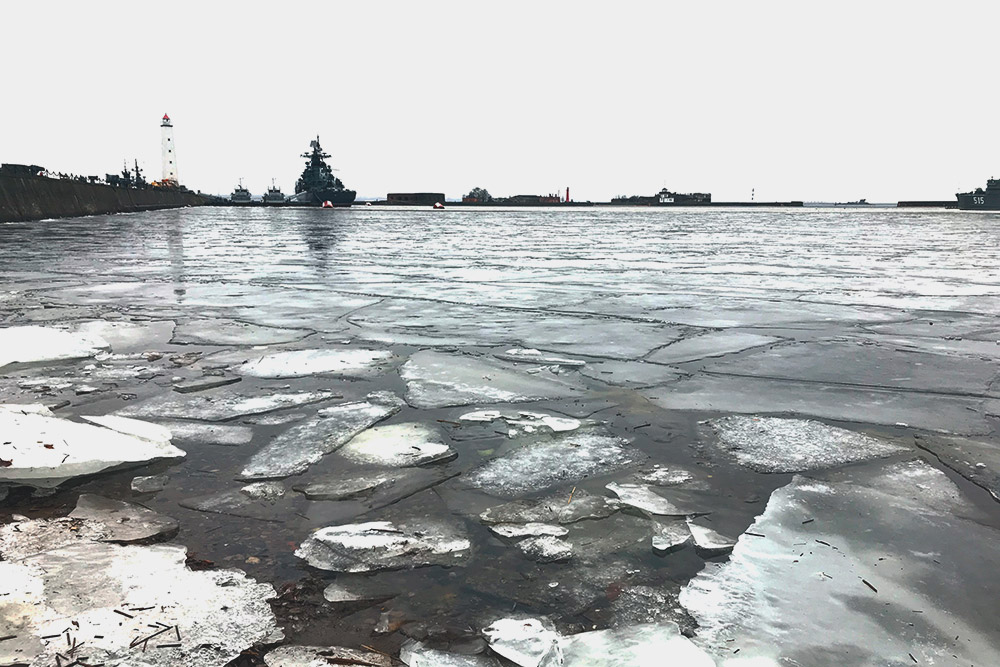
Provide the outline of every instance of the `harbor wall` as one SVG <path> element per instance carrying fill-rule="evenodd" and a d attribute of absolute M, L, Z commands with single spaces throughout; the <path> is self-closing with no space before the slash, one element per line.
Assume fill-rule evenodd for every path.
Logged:
<path fill-rule="evenodd" d="M 63 179 L 56 179 L 44 177 L 0 175 L 0 222 L 26 221 L 43 219 L 138 211 L 203 205 L 209 200 L 205 197 L 194 193 L 150 188 L 144 189 L 135 189 Z"/>

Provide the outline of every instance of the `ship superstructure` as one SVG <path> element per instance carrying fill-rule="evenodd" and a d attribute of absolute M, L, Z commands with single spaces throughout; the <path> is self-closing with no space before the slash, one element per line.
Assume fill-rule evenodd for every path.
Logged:
<path fill-rule="evenodd" d="M 986 189 L 980 188 L 968 193 L 957 193 L 958 205 L 959 209 L 966 210 L 1000 210 L 1000 179 L 994 179 L 992 178 L 987 180 L 987 185 Z"/>

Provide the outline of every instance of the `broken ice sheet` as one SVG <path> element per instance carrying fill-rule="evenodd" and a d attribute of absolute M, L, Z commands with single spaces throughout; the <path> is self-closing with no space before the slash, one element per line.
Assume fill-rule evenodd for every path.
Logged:
<path fill-rule="evenodd" d="M 129 405 L 114 414 L 121 416 L 134 417 L 144 417 L 152 419 L 173 418 L 212 421 L 222 421 L 246 415 L 257 414 L 329 400 L 337 396 L 332 392 L 324 391 L 277 393 L 255 396 L 237 394 L 227 389 L 203 394 L 183 395 L 163 394 L 133 405 Z"/>
<path fill-rule="evenodd" d="M 77 332 L 91 338 L 95 337 L 107 342 L 114 354 L 124 354 L 164 349 L 172 336 L 174 327 L 174 321 L 140 322 L 96 320 L 82 323 L 77 326 Z"/>
<path fill-rule="evenodd" d="M 419 642 L 408 640 L 400 647 L 400 661 L 408 667 L 503 667 L 494 657 L 486 655 L 466 655 L 447 652 L 430 648 Z"/>
<path fill-rule="evenodd" d="M 519 541 L 516 546 L 525 556 L 539 563 L 549 563 L 567 561 L 573 556 L 573 546 L 568 542 L 552 535 L 539 535 Z"/>
<path fill-rule="evenodd" d="M 178 324 L 175 328 L 172 344 L 240 345 L 264 345 L 295 342 L 311 334 L 309 330 L 271 327 L 224 319 L 201 319 Z"/>
<path fill-rule="evenodd" d="M 74 360 L 92 357 L 100 351 L 109 349 L 109 344 L 98 336 L 73 333 L 54 328 L 34 326 L 0 328 L 0 371 L 10 366 Z"/>
<path fill-rule="evenodd" d="M 240 474 L 242 479 L 259 479 L 284 477 L 305 471 L 309 466 L 340 447 L 367 428 L 399 411 L 403 404 L 399 398 L 388 392 L 375 392 L 368 395 L 366 401 L 349 403 L 333 406 L 319 411 L 316 417 L 283 432 L 251 458 Z"/>
<path fill-rule="evenodd" d="M 48 667 L 57 664 L 57 653 L 67 655 L 66 637 L 84 646 L 88 664 L 131 665 L 138 667 L 172 667 L 176 665 L 224 665 L 244 650 L 277 632 L 276 620 L 267 600 L 276 596 L 271 584 L 258 584 L 237 570 L 190 571 L 185 565 L 186 549 L 178 545 L 121 546 L 83 540 L 77 544 L 33 554 L 21 559 L 0 562 L 0 636 L 14 638 L 0 643 L 0 664 L 26 664 L 32 667 Z M 137 652 L 134 640 L 152 635 L 162 629 L 170 629 L 148 640 L 146 653 Z"/>
<path fill-rule="evenodd" d="M 576 418 L 555 416 L 545 413 L 520 411 L 482 410 L 463 414 L 459 417 L 460 421 L 488 423 L 499 420 L 504 421 L 510 428 L 507 437 L 514 437 L 520 432 L 530 433 L 547 430 L 554 432 L 562 432 L 578 429 L 583 423 Z"/>
<path fill-rule="evenodd" d="M 489 626 L 483 629 L 482 633 L 493 651 L 521 667 L 549 667 L 563 664 L 562 653 L 559 643 L 560 635 L 541 619 L 529 618 L 520 619 L 506 618 L 495 621 Z"/>
<path fill-rule="evenodd" d="M 594 427 L 577 431 L 527 439 L 523 445 L 470 471 L 462 478 L 467 485 L 497 496 L 516 496 L 543 490 L 557 485 L 576 481 L 589 476 L 610 473 L 643 462 L 645 455 L 631 447 L 626 440 L 608 434 L 601 429 Z"/>
<path fill-rule="evenodd" d="M 249 485 L 236 489 L 227 489 L 192 498 L 186 497 L 178 501 L 181 507 L 198 511 L 251 518 L 269 522 L 281 522 L 283 514 L 275 510 L 274 504 L 284 496 L 283 489 L 279 487 L 261 487 L 254 485 Z"/>
<path fill-rule="evenodd" d="M 263 659 L 267 667 L 327 667 L 331 665 L 353 665 L 369 667 L 392 667 L 393 660 L 387 655 L 370 651 L 332 646 L 281 646 L 268 652 Z"/>
<path fill-rule="evenodd" d="M 943 473 L 918 460 L 903 463 L 873 464 L 810 477 L 799 476 L 773 493 L 766 509 L 741 538 L 726 564 L 710 564 L 683 589 L 680 600 L 699 622 L 697 642 L 723 660 L 738 647 L 747 664 L 793 664 L 812 667 L 843 663 L 874 665 L 951 664 L 994 664 L 1000 642 L 1000 629 L 995 622 L 995 606 L 1000 586 L 994 574 L 1000 565 L 1000 554 L 995 547 L 1000 531 L 979 521 L 978 511 Z"/>
<path fill-rule="evenodd" d="M 121 543 L 139 542 L 157 538 L 168 537 L 176 533 L 179 527 L 178 523 L 173 519 L 141 506 L 92 494 L 81 494 L 76 507 L 68 516 L 73 519 L 84 519 L 93 524 L 103 526 L 108 536 L 99 540 Z"/>
<path fill-rule="evenodd" d="M 560 643 L 565 667 L 659 667 L 667 665 L 676 665 L 686 667 L 715 667 L 716 663 L 709 655 L 681 633 L 676 622 L 666 622 L 635 625 L 581 633 L 560 638 Z"/>
<path fill-rule="evenodd" d="M 727 553 L 735 547 L 736 540 L 723 535 L 710 526 L 707 519 L 693 518 L 686 518 L 686 523 L 696 550 L 700 554 L 706 557 L 711 557 Z"/>
<path fill-rule="evenodd" d="M 682 548 L 692 541 L 692 533 L 686 522 L 676 521 L 667 523 L 655 523 L 655 531 L 651 539 L 652 551 L 658 555 L 665 555 Z"/>
<path fill-rule="evenodd" d="M 397 569 L 406 569 L 432 565 L 452 566 L 463 565 L 469 556 L 471 544 L 464 534 L 451 524 L 441 520 L 431 519 L 414 519 L 404 522 L 379 521 L 326 527 L 315 531 L 294 553 L 316 568 L 341 572 L 368 572 Z"/>
<path fill-rule="evenodd" d="M 225 446 L 237 446 L 251 442 L 253 435 L 253 429 L 249 427 L 229 424 L 217 424 L 201 422 L 176 420 L 156 420 L 159 425 L 169 430 L 174 441 Z"/>
<path fill-rule="evenodd" d="M 376 373 L 380 367 L 394 359 L 395 355 L 391 351 L 348 348 L 346 349 L 320 349 L 281 351 L 262 355 L 247 363 L 234 367 L 234 371 L 240 374 L 264 378 L 302 377 L 311 375 L 326 374 L 353 376 L 361 376 Z"/>
<path fill-rule="evenodd" d="M 0 409 L 0 431 L 3 435 L 3 442 L 0 446 L 0 458 L 10 463 L 0 468 L 0 481 L 46 488 L 52 488 L 71 478 L 97 473 L 102 471 L 164 459 L 183 458 L 186 454 L 166 440 L 148 440 L 106 428 L 38 414 L 26 414 Z"/>
<path fill-rule="evenodd" d="M 417 466 L 450 460 L 457 456 L 456 452 L 441 442 L 441 436 L 435 428 L 419 423 L 400 423 L 390 425 L 376 426 L 361 432 L 339 449 L 338 455 L 358 464 L 391 467 Z"/>
<path fill-rule="evenodd" d="M 798 472 L 887 457 L 910 451 L 908 448 L 866 435 L 809 420 L 751 416 L 730 416 L 708 422 L 718 438 L 718 446 L 735 458 L 739 463 L 756 471 L 765 473 Z"/>
<path fill-rule="evenodd" d="M 379 507 L 430 487 L 446 479 L 451 475 L 435 469 L 405 468 L 391 469 L 361 470 L 336 474 L 331 476 L 323 476 L 308 484 L 295 486 L 294 489 L 301 492 L 310 500 L 322 500 L 337 501 L 355 499 L 364 499 L 364 504 L 372 508 Z"/>
<path fill-rule="evenodd" d="M 547 365 L 557 365 L 575 367 L 580 367 L 585 366 L 587 362 L 582 360 L 572 359 L 544 353 L 536 349 L 516 348 L 512 348 L 500 353 L 494 353 L 494 356 L 502 360 Z"/>
<path fill-rule="evenodd" d="M 651 363 L 643 361 L 624 361 L 612 360 L 593 363 L 580 372 L 585 376 L 612 385 L 626 387 L 650 387 L 672 382 L 683 375 L 678 369 L 657 363 Z"/>
<path fill-rule="evenodd" d="M 414 354 L 401 368 L 400 374 L 407 384 L 406 402 L 419 408 L 435 408 L 475 404 L 508 403 L 572 397 L 581 394 L 580 386 L 547 371 L 532 374 L 488 360 L 461 354 L 450 354 L 424 350 Z"/>
<path fill-rule="evenodd" d="M 528 522 L 523 524 L 512 523 L 491 525 L 490 530 L 501 537 L 516 538 L 534 536 L 563 536 L 567 535 L 569 531 L 564 527 L 556 525 L 534 522 Z"/>
<path fill-rule="evenodd" d="M 711 357 L 715 357 L 781 341 L 781 339 L 773 337 L 731 330 L 725 330 L 688 338 L 675 342 L 655 351 L 646 357 L 647 361 L 666 364 L 677 363 Z"/>
<path fill-rule="evenodd" d="M 133 492 L 140 493 L 150 493 L 159 491 L 164 489 L 169 482 L 170 478 L 168 475 L 157 475 L 153 476 L 138 476 L 132 479 L 130 487 Z"/>

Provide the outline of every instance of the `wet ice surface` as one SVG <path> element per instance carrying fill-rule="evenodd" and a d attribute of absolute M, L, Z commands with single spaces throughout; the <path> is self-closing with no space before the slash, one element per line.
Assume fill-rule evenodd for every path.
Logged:
<path fill-rule="evenodd" d="M 798 477 L 772 495 L 766 510 L 739 541 L 728 563 L 710 566 L 684 589 L 680 600 L 700 622 L 698 642 L 721 658 L 740 648 L 740 658 L 750 664 L 828 665 L 849 662 L 853 664 L 950 664 L 955 655 L 961 664 L 990 664 L 995 662 L 1000 634 L 993 620 L 993 603 L 999 591 L 995 579 L 978 579 L 983 591 L 971 597 L 962 580 L 975 570 L 994 571 L 1000 563 L 995 547 L 1000 531 L 977 522 L 977 511 L 943 473 L 919 461 L 849 470 L 820 477 Z"/>
<path fill-rule="evenodd" d="M 711 650 L 715 627 L 710 619 L 701 630 L 676 602 L 682 587 L 725 566 L 731 557 L 735 573 L 751 549 L 766 549 L 778 522 L 843 550 L 865 548 L 863 577 L 884 597 L 937 580 L 938 559 L 948 591 L 925 596 L 946 602 L 958 624 L 989 617 L 995 597 L 989 547 L 980 534 L 1000 525 L 996 415 L 1000 415 L 1000 260 L 996 215 L 907 210 L 331 210 L 195 209 L 0 226 L 0 335 L 39 326 L 56 332 L 0 348 L 0 403 L 41 406 L 0 413 L 62 420 L 129 442 L 164 443 L 164 428 L 187 457 L 141 459 L 68 476 L 53 491 L 0 480 L 0 522 L 27 548 L 44 534 L 27 521 L 57 521 L 49 537 L 80 549 L 79 519 L 68 517 L 83 496 L 140 504 L 180 525 L 177 537 L 168 530 L 150 539 L 186 545 L 198 560 L 241 570 L 286 592 L 274 605 L 292 660 L 309 660 L 308 651 L 369 646 L 415 664 L 498 665 L 497 652 L 484 646 L 481 631 L 503 617 L 542 619 L 580 664 L 639 664 L 677 638 L 672 622 Z M 836 503 L 866 509 L 851 481 L 876 479 L 907 452 L 923 452 L 935 470 L 948 470 L 964 502 L 929 512 L 917 486 L 885 519 L 840 515 Z M 841 628 L 848 588 L 810 582 L 794 588 L 808 613 L 766 616 L 748 633 L 767 638 L 771 620 L 808 639 L 814 656 L 869 650 L 870 636 Z M 889 620 L 915 624 L 884 645 L 908 649 L 891 659 L 909 665 L 934 621 L 944 638 L 950 630 L 930 603 L 908 619 L 897 604 L 877 608 Z M 807 469 L 837 493 L 809 498 L 809 516 L 775 514 L 783 499 L 801 492 L 789 473 Z M 410 439 L 392 453 L 371 436 L 415 423 L 435 433 L 422 442 L 445 448 L 427 460 Z M 920 539 L 920 554 L 968 552 L 947 560 L 931 555 L 930 576 L 887 584 L 894 577 L 887 555 L 905 560 L 905 574 L 915 574 L 908 551 Z M 765 562 L 759 584 L 778 603 L 791 574 Z M 462 549 L 427 565 L 444 525 Z M 380 563 L 365 548 L 376 536 L 396 545 L 393 558 Z M 734 619 L 744 607 L 739 587 L 712 612 Z M 957 628 L 962 638 L 999 645 L 989 630 Z M 66 446 L 37 437 L 17 442 L 52 453 Z M 0 477 L 19 464 L 0 442 Z M 362 537 L 343 526 L 391 526 Z M 874 609 L 855 604 L 852 613 L 875 623 Z M 839 560 L 819 568 L 840 584 Z M 731 427 L 729 445 L 705 422 Z M 989 652 L 968 653 L 984 665 L 1000 661 Z M 753 642 L 719 664 L 753 655 Z M 239 635 L 237 653 L 263 635 Z M 342 527 L 323 547 L 322 529 Z"/>

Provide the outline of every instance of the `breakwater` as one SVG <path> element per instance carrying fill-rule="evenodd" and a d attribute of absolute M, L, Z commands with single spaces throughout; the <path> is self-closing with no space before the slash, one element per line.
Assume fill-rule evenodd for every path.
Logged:
<path fill-rule="evenodd" d="M 150 188 L 136 189 L 65 179 L 57 179 L 39 176 L 0 175 L 0 222 L 8 222 L 139 211 L 202 205 L 208 202 L 207 197 L 191 192 Z"/>

